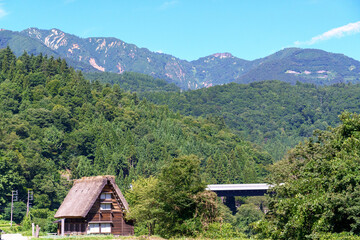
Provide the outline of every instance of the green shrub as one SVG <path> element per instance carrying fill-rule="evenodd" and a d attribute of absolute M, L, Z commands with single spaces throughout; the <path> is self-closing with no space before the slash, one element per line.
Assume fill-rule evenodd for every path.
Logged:
<path fill-rule="evenodd" d="M 355 235 L 352 233 L 347 232 L 344 232 L 340 233 L 317 233 L 307 236 L 308 239 L 321 240 L 340 240 L 338 239 L 345 240 L 360 240 L 360 236 L 356 235 Z"/>
<path fill-rule="evenodd" d="M 52 223 L 57 219 L 54 218 L 55 212 L 48 209 L 37 209 L 33 208 L 35 209 L 31 209 L 30 213 L 31 219 L 31 223 L 32 221 L 35 225 L 39 225 L 39 226 L 41 229 L 41 231 L 48 232 L 56 232 L 57 228 L 57 224 Z M 30 226 L 31 228 L 31 224 L 30 222 Z M 28 229 L 30 228 L 25 228 Z"/>
<path fill-rule="evenodd" d="M 15 224 L 14 222 L 13 225 L 13 226 L 3 229 L 5 228 L 3 228 L 1 229 L 7 233 L 16 233 L 20 231 L 20 226 L 16 225 Z"/>
<path fill-rule="evenodd" d="M 21 224 L 21 230 L 23 231 L 30 230 L 32 228 L 32 224 L 30 223 L 32 223 L 31 218 L 29 213 L 28 216 L 25 216 L 22 221 Z"/>
<path fill-rule="evenodd" d="M 135 236 L 139 236 L 148 235 L 149 233 L 148 229 L 146 225 L 147 224 L 140 224 L 136 223 L 134 227 L 134 234 Z"/>
<path fill-rule="evenodd" d="M 223 239 L 238 238 L 242 238 L 246 239 L 246 235 L 235 230 L 231 224 L 227 223 L 221 223 L 217 222 L 215 223 L 211 223 L 208 228 L 202 235 L 202 237 L 213 239 Z"/>
<path fill-rule="evenodd" d="M 264 215 L 264 214 L 259 208 L 259 207 L 254 204 L 250 203 L 251 204 L 244 204 L 239 207 L 237 212 L 235 216 L 236 220 L 235 227 L 249 236 L 254 234 L 251 224 L 262 219 Z"/>
<path fill-rule="evenodd" d="M 14 202 L 13 205 L 13 221 L 19 224 L 22 220 L 26 213 L 26 204 L 22 202 Z M 9 203 L 5 208 L 4 217 L 6 220 L 10 220 L 11 214 L 11 203 Z"/>

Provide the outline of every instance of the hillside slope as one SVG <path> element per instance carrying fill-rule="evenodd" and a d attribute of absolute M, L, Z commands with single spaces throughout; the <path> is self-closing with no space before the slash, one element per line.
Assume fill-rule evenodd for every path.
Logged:
<path fill-rule="evenodd" d="M 147 93 L 141 94 L 149 101 L 159 104 L 165 104 L 171 109 L 186 115 L 209 117 L 214 117 L 224 121 L 231 128 L 249 140 L 261 145 L 276 159 L 282 158 L 285 152 L 307 137 L 312 136 L 312 131 L 316 129 L 324 130 L 329 126 L 335 127 L 339 122 L 338 115 L 345 110 L 360 113 L 360 84 L 339 84 L 321 87 L 311 84 L 298 83 L 293 85 L 279 81 L 265 81 L 246 84 L 238 84 L 234 83 L 191 91 L 173 93 L 169 92 Z"/>

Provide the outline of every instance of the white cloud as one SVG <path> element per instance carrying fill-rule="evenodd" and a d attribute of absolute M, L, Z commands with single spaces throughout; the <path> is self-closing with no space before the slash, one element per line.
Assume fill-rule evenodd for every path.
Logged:
<path fill-rule="evenodd" d="M 178 5 L 178 1 L 177 0 L 173 0 L 171 1 L 165 1 L 159 8 L 159 10 L 165 10 L 170 8 L 176 5 L 177 3 Z"/>
<path fill-rule="evenodd" d="M 2 18 L 8 15 L 8 13 L 0 4 L 0 18 Z"/>
<path fill-rule="evenodd" d="M 340 38 L 353 34 L 360 33 L 360 21 L 357 22 L 353 23 L 352 23 L 336 28 L 330 30 L 320 35 L 314 37 L 307 41 L 301 42 L 302 41 L 297 41 L 293 44 L 298 45 L 312 45 L 316 43 L 334 38 Z"/>

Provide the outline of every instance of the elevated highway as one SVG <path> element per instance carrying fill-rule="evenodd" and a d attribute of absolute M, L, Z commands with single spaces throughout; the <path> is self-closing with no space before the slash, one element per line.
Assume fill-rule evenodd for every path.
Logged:
<path fill-rule="evenodd" d="M 269 192 L 267 191 L 274 186 L 269 184 L 263 183 L 258 183 L 254 184 L 221 184 L 207 185 L 207 190 L 210 190 L 214 192 L 220 197 L 226 197 L 226 199 L 225 203 L 230 209 L 233 213 L 234 214 L 236 213 L 235 198 L 235 196 L 262 196 Z"/>

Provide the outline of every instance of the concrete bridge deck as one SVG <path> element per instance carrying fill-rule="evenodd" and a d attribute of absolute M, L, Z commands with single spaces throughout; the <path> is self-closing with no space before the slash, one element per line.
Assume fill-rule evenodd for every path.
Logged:
<path fill-rule="evenodd" d="M 272 187 L 272 185 L 264 183 L 257 183 L 255 184 L 221 184 L 207 185 L 207 190 L 210 190 L 214 192 L 219 196 L 262 196 L 266 194 L 268 190 Z"/>

